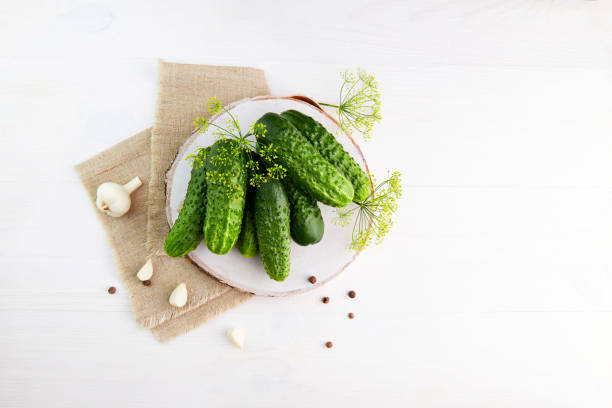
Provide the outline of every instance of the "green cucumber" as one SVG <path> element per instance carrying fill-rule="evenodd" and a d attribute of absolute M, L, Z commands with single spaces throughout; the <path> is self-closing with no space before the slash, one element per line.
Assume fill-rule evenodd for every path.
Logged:
<path fill-rule="evenodd" d="M 246 161 L 244 151 L 238 147 L 236 142 L 228 139 L 222 139 L 213 144 L 208 158 L 207 173 L 210 177 L 208 184 L 206 213 L 203 230 L 206 244 L 211 252 L 222 255 L 230 251 L 237 241 L 241 229 L 246 193 Z M 218 181 L 221 176 L 223 182 Z"/>
<path fill-rule="evenodd" d="M 244 257 L 249 258 L 255 256 L 258 252 L 258 246 L 255 226 L 254 211 L 254 193 L 252 189 L 248 188 L 242 225 L 240 234 L 238 239 L 237 246 L 240 252 Z"/>
<path fill-rule="evenodd" d="M 323 157 L 305 137 L 287 120 L 275 113 L 266 113 L 257 122 L 266 126 L 266 133 L 264 137 L 258 138 L 258 151 L 267 146 L 272 145 L 276 156 L 275 161 L 286 169 L 288 176 L 315 199 L 325 204 L 336 207 L 343 207 L 353 200 L 354 190 L 352 184 L 345 176 Z"/>
<path fill-rule="evenodd" d="M 290 270 L 290 206 L 284 189 L 280 181 L 272 179 L 256 189 L 254 206 L 256 230 L 261 258 L 266 272 L 272 280 L 281 281 L 286 280 Z"/>
<path fill-rule="evenodd" d="M 354 190 L 354 194 L 353 201 L 358 202 L 366 200 L 369 196 L 371 192 L 371 184 L 368 176 L 351 156 L 346 152 L 342 146 L 330 132 L 321 124 L 313 118 L 295 110 L 289 110 L 281 113 L 281 116 L 288 120 L 302 133 L 324 158 L 337 168 L 352 183 Z"/>
<path fill-rule="evenodd" d="M 203 227 L 207 200 L 206 165 L 206 158 L 211 148 L 200 149 L 195 158 L 192 166 L 191 175 L 188 185 L 186 196 L 178 217 L 167 237 L 164 244 L 164 249 L 167 254 L 172 257 L 181 257 L 187 254 L 196 248 L 199 244 L 203 235 Z"/>
<path fill-rule="evenodd" d="M 293 240 L 298 244 L 304 246 L 317 243 L 321 240 L 324 232 L 324 224 L 320 209 L 317 204 L 316 200 L 298 188 L 286 177 L 282 181 L 286 193 L 291 207 L 291 222 L 290 229 Z"/>

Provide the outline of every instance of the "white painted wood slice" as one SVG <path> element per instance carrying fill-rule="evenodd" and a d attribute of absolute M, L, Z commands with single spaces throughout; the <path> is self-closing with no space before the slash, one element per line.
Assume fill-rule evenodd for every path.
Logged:
<path fill-rule="evenodd" d="M 283 296 L 308 291 L 324 284 L 346 269 L 359 253 L 346 249 L 351 241 L 352 226 L 341 227 L 332 222 L 336 216 L 336 209 L 319 203 L 325 224 L 325 232 L 322 240 L 317 244 L 303 247 L 291 242 L 291 271 L 289 276 L 284 282 L 277 282 L 269 278 L 264 269 L 259 256 L 249 259 L 242 257 L 236 247 L 225 255 L 216 255 L 208 250 L 204 241 L 188 255 L 194 263 L 213 276 L 229 285 L 241 290 L 264 296 Z M 241 100 L 226 107 L 238 119 L 240 126 L 244 131 L 266 112 L 280 113 L 289 109 L 295 109 L 314 118 L 326 127 L 363 168 L 367 170 L 367 164 L 358 146 L 350 136 L 341 130 L 336 120 L 327 114 L 317 105 L 308 98 L 300 96 L 286 97 L 276 97 L 265 96 Z M 166 213 L 170 227 L 177 218 L 185 196 L 192 166 L 186 158 L 198 149 L 212 144 L 216 140 L 211 126 L 206 133 L 195 132 L 183 145 L 167 174 L 167 190 Z M 211 120 L 224 125 L 229 118 L 227 113 L 222 113 Z M 317 282 L 314 286 L 307 280 L 311 276 L 317 277 Z"/>

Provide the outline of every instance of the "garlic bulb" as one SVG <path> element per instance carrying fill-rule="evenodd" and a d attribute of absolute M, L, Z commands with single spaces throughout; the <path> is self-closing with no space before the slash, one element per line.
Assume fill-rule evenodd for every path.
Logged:
<path fill-rule="evenodd" d="M 107 182 L 100 185 L 97 190 L 96 207 L 111 217 L 120 217 L 129 211 L 131 204 L 130 194 L 142 185 L 142 180 L 137 176 L 124 185 L 111 182 Z"/>

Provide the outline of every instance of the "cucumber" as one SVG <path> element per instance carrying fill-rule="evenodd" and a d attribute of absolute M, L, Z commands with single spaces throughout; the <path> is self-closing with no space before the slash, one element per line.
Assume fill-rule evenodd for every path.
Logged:
<path fill-rule="evenodd" d="M 369 196 L 371 192 L 371 186 L 369 177 L 356 162 L 344 149 L 332 134 L 328 132 L 324 126 L 309 116 L 295 110 L 289 110 L 281 113 L 281 116 L 290 121 L 309 141 L 322 156 L 333 165 L 352 183 L 354 190 L 354 194 L 353 201 L 358 202 L 366 200 Z"/>
<path fill-rule="evenodd" d="M 167 237 L 164 244 L 164 249 L 167 254 L 172 257 L 181 257 L 187 254 L 196 248 L 199 244 L 203 235 L 203 226 L 205 217 L 207 188 L 206 177 L 206 158 L 211 148 L 206 148 L 200 150 L 193 163 L 189 182 L 185 199 L 178 217 Z"/>
<path fill-rule="evenodd" d="M 241 231 L 238 239 L 237 246 L 240 252 L 244 257 L 249 258 L 255 256 L 258 252 L 258 245 L 255 227 L 254 210 L 254 193 L 252 189 L 248 188 L 242 224 Z"/>
<path fill-rule="evenodd" d="M 220 182 L 216 179 L 208 182 L 206 213 L 203 230 L 206 244 L 211 252 L 222 255 L 230 251 L 237 241 L 241 229 L 246 193 L 246 182 L 245 155 L 243 150 L 238 147 L 234 140 L 222 139 L 212 145 L 208 158 L 207 173 L 221 175 L 225 182 Z"/>
<path fill-rule="evenodd" d="M 342 207 L 348 204 L 353 198 L 354 192 L 352 184 L 344 175 L 325 159 L 303 135 L 287 120 L 275 113 L 266 113 L 257 122 L 266 126 L 266 135 L 258 139 L 257 150 L 261 151 L 263 147 L 271 145 L 275 149 L 276 161 L 285 168 L 289 177 L 315 199 L 325 204 L 336 207 Z"/>
<path fill-rule="evenodd" d="M 278 281 L 284 281 L 289 274 L 290 268 L 290 207 L 285 191 L 280 181 L 272 179 L 256 189 L 254 207 L 256 231 L 261 257 L 265 270 L 271 279 Z"/>
<path fill-rule="evenodd" d="M 316 200 L 298 188 L 286 177 L 282 180 L 290 205 L 291 222 L 290 229 L 292 238 L 298 244 L 304 246 L 317 243 L 321 240 L 324 232 L 324 224 L 320 209 L 317 204 Z"/>

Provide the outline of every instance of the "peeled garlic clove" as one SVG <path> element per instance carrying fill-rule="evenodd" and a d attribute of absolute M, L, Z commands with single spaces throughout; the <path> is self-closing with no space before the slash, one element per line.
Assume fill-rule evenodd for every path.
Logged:
<path fill-rule="evenodd" d="M 227 331 L 226 336 L 228 340 L 229 340 L 231 344 L 240 349 L 243 349 L 245 337 L 245 334 L 243 330 L 239 328 L 232 328 Z"/>
<path fill-rule="evenodd" d="M 151 259 L 148 259 L 145 264 L 141 267 L 136 276 L 139 280 L 144 281 L 148 280 L 152 277 L 153 271 L 153 267 Z"/>
<path fill-rule="evenodd" d="M 186 304 L 187 300 L 187 289 L 185 283 L 181 283 L 174 289 L 169 298 L 169 303 L 176 307 L 182 307 Z"/>

